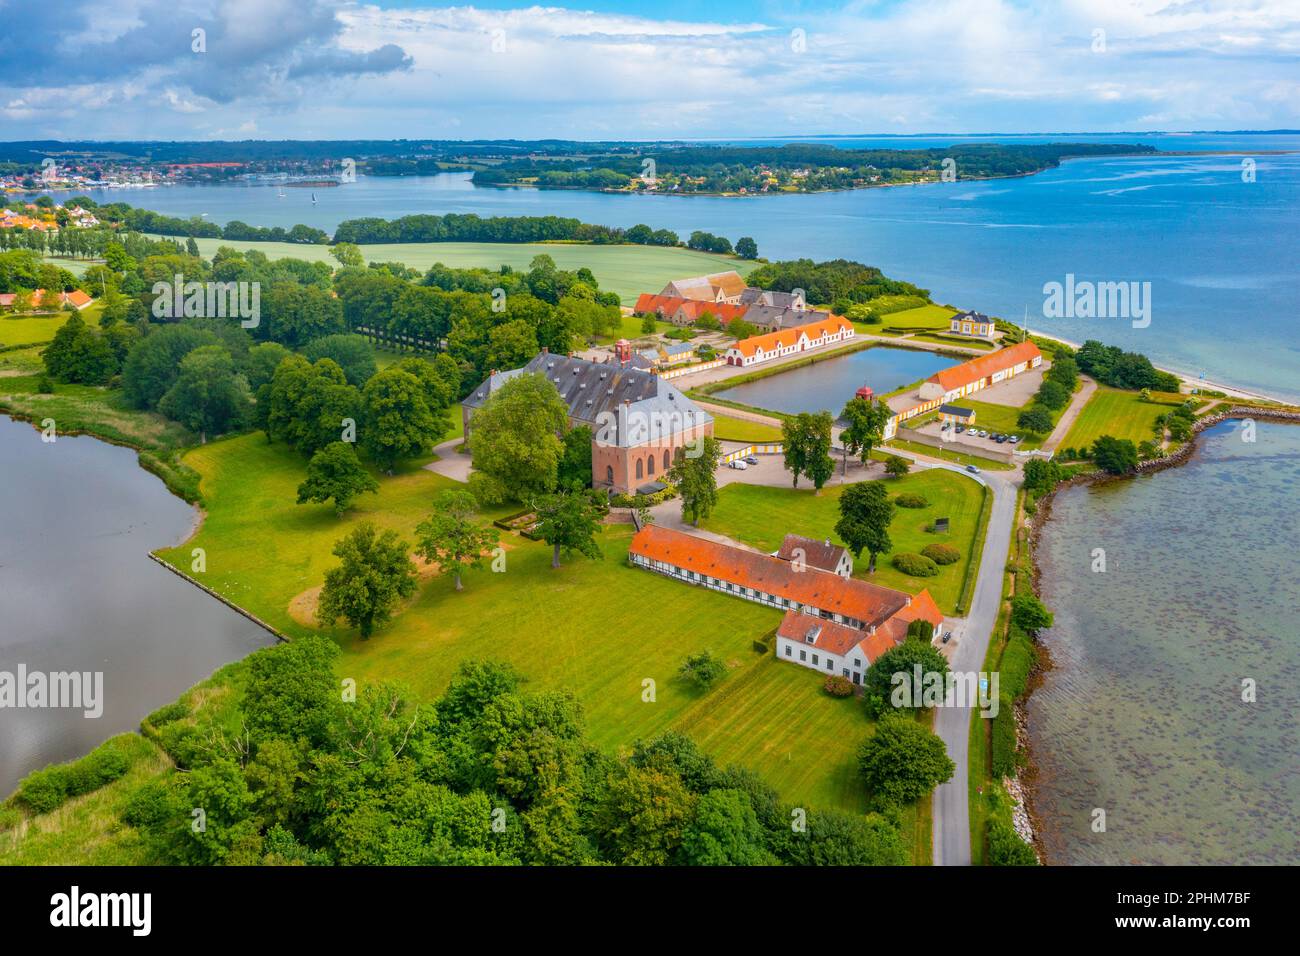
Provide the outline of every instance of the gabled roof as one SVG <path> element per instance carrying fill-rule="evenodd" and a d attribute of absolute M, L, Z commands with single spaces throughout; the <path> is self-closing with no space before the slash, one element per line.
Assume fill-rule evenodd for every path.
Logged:
<path fill-rule="evenodd" d="M 939 413 L 964 418 L 972 418 L 976 413 L 971 409 L 966 408 L 950 404 L 942 404 L 939 408 Z"/>
<path fill-rule="evenodd" d="M 827 333 L 833 333 L 852 328 L 848 320 L 838 316 L 831 316 L 831 318 L 809 325 L 767 333 L 736 342 L 732 347 L 746 357 L 754 355 L 760 346 L 764 352 L 772 352 L 779 348 L 795 344 L 801 335 L 807 335 L 809 339 L 818 339 Z"/>
<path fill-rule="evenodd" d="M 675 314 L 680 311 L 685 313 L 692 321 L 696 321 L 706 312 L 712 314 L 725 325 L 737 317 L 744 317 L 747 313 L 746 307 L 723 302 L 702 301 L 683 299 L 670 310 L 670 314 Z"/>
<path fill-rule="evenodd" d="M 792 328 L 827 320 L 832 314 L 826 311 L 801 309 L 761 304 L 756 304 L 748 307 L 745 313 L 745 321 L 757 326 L 773 326 L 777 329 Z"/>
<path fill-rule="evenodd" d="M 847 550 L 843 546 L 833 545 L 828 541 L 813 539 L 795 534 L 786 534 L 776 557 L 793 562 L 796 549 L 802 550 L 802 561 L 809 566 L 834 573 Z"/>
<path fill-rule="evenodd" d="M 666 285 L 661 295 L 680 295 L 687 298 L 713 300 L 719 291 L 726 297 L 735 297 L 740 295 L 747 286 L 744 279 L 735 270 L 674 280 Z"/>
<path fill-rule="evenodd" d="M 957 389 L 1007 369 L 1042 356 L 1041 352 L 1033 342 L 1028 340 L 940 371 L 931 376 L 928 381 L 939 384 L 945 392 Z"/>
<path fill-rule="evenodd" d="M 962 321 L 967 320 L 975 322 L 990 323 L 994 321 L 986 315 L 972 311 L 962 311 L 951 316 L 951 321 Z"/>
<path fill-rule="evenodd" d="M 815 569 L 795 571 L 790 563 L 769 555 L 745 550 L 655 525 L 647 525 L 634 536 L 629 552 L 727 582 L 754 589 L 862 622 L 870 626 L 882 624 L 907 606 L 912 599 L 903 592 Z"/>
<path fill-rule="evenodd" d="M 777 635 L 827 653 L 843 656 L 862 643 L 867 636 L 863 630 L 847 626 L 800 611 L 788 611 L 777 629 Z"/>
<path fill-rule="evenodd" d="M 647 293 L 643 293 L 638 298 L 633 310 L 637 314 L 642 314 L 654 312 L 672 313 L 681 305 L 692 301 L 679 296 L 661 294 L 657 295 Z"/>

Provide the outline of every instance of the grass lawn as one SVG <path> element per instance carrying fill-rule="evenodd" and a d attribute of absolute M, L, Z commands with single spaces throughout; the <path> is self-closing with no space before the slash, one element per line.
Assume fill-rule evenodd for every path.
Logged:
<path fill-rule="evenodd" d="M 904 574 L 890 565 L 888 555 L 879 556 L 875 575 L 868 577 L 866 556 L 856 562 L 855 577 L 912 593 L 928 588 L 944 613 L 952 613 L 956 607 L 983 501 L 983 489 L 978 483 L 946 470 L 930 469 L 885 482 L 891 497 L 904 492 L 920 494 L 930 502 L 922 509 L 897 508 L 889 530 L 895 552 L 918 552 L 928 544 L 939 542 L 955 545 L 963 554 L 962 560 L 940 568 L 938 576 L 918 579 Z M 818 496 L 810 489 L 777 488 L 736 483 L 719 488 L 718 506 L 702 526 L 768 552 L 776 551 L 786 533 L 797 533 L 813 538 L 838 540 L 832 529 L 839 517 L 838 498 L 844 486 L 825 488 Z M 923 529 L 937 517 L 950 517 L 950 531 L 946 534 L 930 534 Z"/>
<path fill-rule="evenodd" d="M 1155 419 L 1183 402 L 1186 397 L 1172 393 L 1153 393 L 1151 402 L 1143 402 L 1139 392 L 1122 390 L 1100 385 L 1061 443 L 1062 448 L 1088 448 L 1102 435 L 1131 439 L 1135 443 L 1156 438 L 1153 429 Z"/>
<path fill-rule="evenodd" d="M 59 311 L 51 314 L 23 315 L 17 316 L 9 314 L 0 315 L 0 347 L 8 346 L 44 344 L 49 343 L 58 329 L 65 323 L 72 313 Z M 88 325 L 97 326 L 101 309 L 97 303 L 87 307 L 80 315 Z"/>
<path fill-rule="evenodd" d="M 927 333 L 918 333 L 910 336 L 911 339 L 949 346 L 987 351 L 993 348 L 993 344 L 989 342 L 975 338 L 969 338 Z"/>
<path fill-rule="evenodd" d="M 931 304 L 920 307 L 882 315 L 881 328 L 888 330 L 897 329 L 923 329 L 948 330 L 950 317 L 955 314 L 955 310 L 940 305 Z"/>
<path fill-rule="evenodd" d="M 627 339 L 632 342 L 642 339 L 649 338 L 649 334 L 643 332 L 641 327 L 642 317 L 634 315 L 622 315 L 620 319 L 620 326 L 612 336 L 598 336 L 597 341 L 605 343 L 613 342 L 621 338 Z M 673 330 L 677 327 L 671 323 L 656 319 L 656 332 L 663 333 Z"/>
<path fill-rule="evenodd" d="M 769 442 L 782 440 L 782 429 L 767 424 L 741 419 L 715 412 L 710 412 L 714 420 L 715 437 L 721 440 L 748 442 Z"/>
<path fill-rule="evenodd" d="M 449 580 L 431 577 L 391 625 L 364 642 L 342 626 L 325 630 L 344 650 L 339 673 L 361 681 L 399 680 L 424 700 L 440 695 L 461 660 L 488 657 L 513 662 L 534 689 L 571 689 L 583 704 L 592 740 L 611 751 L 674 726 L 692 730 L 721 764 L 743 762 L 764 776 L 788 800 L 860 812 L 865 806 L 851 779 L 852 753 L 872 728 L 859 708 L 821 693 L 816 675 L 754 652 L 751 642 L 777 626 L 780 612 L 631 568 L 625 562 L 631 527 L 609 525 L 601 539 L 604 561 L 570 560 L 553 571 L 548 546 L 509 535 L 506 573 L 469 572 L 463 593 L 455 593 Z M 396 529 L 410 542 L 415 524 L 427 515 L 433 495 L 452 482 L 414 465 L 381 480 L 380 495 L 367 495 L 340 521 L 326 505 L 295 506 L 295 490 L 306 468 L 301 457 L 257 434 L 220 441 L 190 451 L 185 462 L 200 472 L 208 515 L 198 535 L 180 547 L 160 552 L 163 558 L 188 569 L 193 546 L 207 550 L 206 584 L 293 637 L 317 630 L 289 613 L 291 601 L 320 584 L 327 569 L 336 563 L 330 547 L 363 517 Z M 707 647 L 728 662 L 732 671 L 709 693 L 701 693 L 675 676 L 684 657 Z M 642 702 L 643 680 L 655 680 L 655 703 Z"/>
<path fill-rule="evenodd" d="M 593 245 L 574 243 L 533 244 L 445 242 L 439 243 L 369 244 L 361 247 L 367 262 L 395 261 L 424 272 L 437 261 L 454 268 L 483 267 L 495 269 L 505 263 L 517 270 L 526 270 L 534 257 L 542 253 L 552 257 L 560 269 L 575 270 L 584 266 L 592 270 L 603 290 L 617 291 L 625 305 L 631 305 L 642 292 L 657 292 L 671 279 L 734 269 L 744 276 L 757 266 L 755 262 L 684 249 L 633 245 Z M 273 242 L 234 241 L 222 239 L 197 239 L 200 254 L 209 260 L 219 246 L 262 251 L 271 259 L 285 257 L 336 264 L 326 246 Z"/>

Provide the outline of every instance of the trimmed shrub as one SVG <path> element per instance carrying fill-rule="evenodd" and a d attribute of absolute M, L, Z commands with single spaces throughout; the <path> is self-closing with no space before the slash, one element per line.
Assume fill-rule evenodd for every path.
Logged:
<path fill-rule="evenodd" d="M 900 507 L 917 509 L 927 507 L 929 503 L 927 499 L 921 495 L 913 493 L 905 493 L 897 496 L 894 500 L 895 504 Z"/>
<path fill-rule="evenodd" d="M 133 827 L 148 827 L 159 823 L 172 812 L 170 793 L 167 786 L 160 781 L 148 781 L 132 792 L 122 814 L 122 820 Z"/>
<path fill-rule="evenodd" d="M 994 778 L 998 779 L 1015 774 L 1017 764 L 1015 719 L 1012 698 L 1003 692 L 1000 696 L 998 715 L 993 719 L 991 735 L 991 767 Z"/>
<path fill-rule="evenodd" d="M 939 569 L 937 564 L 929 558 L 919 554 L 907 552 L 903 552 L 894 555 L 891 562 L 896 569 L 907 575 L 917 577 L 930 577 L 936 575 Z"/>
<path fill-rule="evenodd" d="M 990 819 L 988 826 L 988 850 L 987 861 L 990 866 L 1035 866 L 1039 863 L 1032 848 L 1020 838 L 1013 827 L 999 819 Z"/>
<path fill-rule="evenodd" d="M 928 644 L 932 642 L 934 635 L 934 625 L 930 622 L 921 618 L 917 618 L 909 623 L 906 632 L 908 639 L 918 639 Z"/>
<path fill-rule="evenodd" d="M 939 565 L 948 565 L 953 564 L 960 560 L 961 554 L 959 550 L 951 545 L 942 543 L 934 543 L 926 546 L 920 554 Z"/>
<path fill-rule="evenodd" d="M 826 678 L 823 686 L 826 693 L 834 697 L 842 698 L 850 696 L 853 692 L 853 685 L 849 679 L 840 675 L 831 675 Z"/>
<path fill-rule="evenodd" d="M 62 766 L 52 766 L 31 773 L 21 781 L 17 799 L 35 813 L 44 813 L 54 810 L 67 799 L 67 779 Z"/>

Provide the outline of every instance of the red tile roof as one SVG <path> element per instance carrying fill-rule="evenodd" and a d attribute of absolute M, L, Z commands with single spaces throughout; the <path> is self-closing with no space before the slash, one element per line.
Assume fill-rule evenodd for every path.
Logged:
<path fill-rule="evenodd" d="M 743 317 L 748 307 L 719 302 L 709 302 L 693 300 L 681 300 L 680 304 L 669 310 L 671 314 L 675 314 L 678 310 L 683 310 L 694 322 L 707 312 L 713 314 L 724 326 L 737 317 Z"/>
<path fill-rule="evenodd" d="M 1037 357 L 1041 359 L 1041 352 L 1032 341 L 1025 341 L 935 373 L 928 381 L 939 384 L 946 392 L 960 388 L 1001 371 L 1032 360 Z"/>
<path fill-rule="evenodd" d="M 681 304 L 691 301 L 680 297 L 644 293 L 639 296 L 633 310 L 635 314 L 642 314 L 654 312 L 662 314 L 670 314 Z"/>
<path fill-rule="evenodd" d="M 777 636 L 833 654 L 843 656 L 863 642 L 867 635 L 865 631 L 833 622 L 804 612 L 792 610 L 786 613 L 777 631 Z M 815 640 L 810 644 L 807 639 L 810 632 L 816 630 Z"/>
<path fill-rule="evenodd" d="M 787 599 L 871 625 L 879 625 L 907 606 L 911 598 L 903 592 L 813 569 L 795 571 L 790 563 L 769 555 L 724 545 L 696 536 L 649 524 L 634 536 L 628 553 Z"/>

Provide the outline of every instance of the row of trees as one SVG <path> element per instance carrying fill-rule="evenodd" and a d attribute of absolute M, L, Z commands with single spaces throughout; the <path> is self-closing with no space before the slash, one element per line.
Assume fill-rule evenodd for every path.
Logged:
<path fill-rule="evenodd" d="M 1079 380 L 1079 367 L 1067 348 L 1063 347 L 1056 352 L 1033 401 L 1020 412 L 1017 419 L 1017 425 L 1024 430 L 1040 434 L 1047 434 L 1054 426 L 1053 412 L 1063 409 L 1068 405 Z"/>
<path fill-rule="evenodd" d="M 867 303 L 882 296 L 914 296 L 929 302 L 929 292 L 905 281 L 889 279 L 877 268 L 853 261 L 841 259 L 817 262 L 807 258 L 763 264 L 748 275 L 747 280 L 750 285 L 776 291 L 792 292 L 801 288 L 809 305 L 828 305 L 837 314 L 846 315 L 857 303 Z"/>

